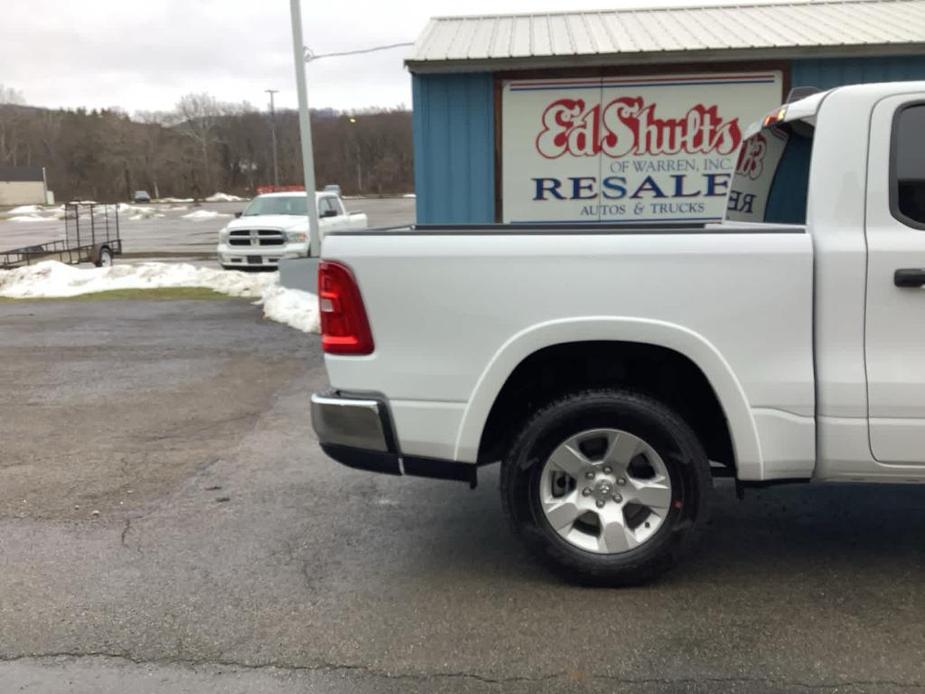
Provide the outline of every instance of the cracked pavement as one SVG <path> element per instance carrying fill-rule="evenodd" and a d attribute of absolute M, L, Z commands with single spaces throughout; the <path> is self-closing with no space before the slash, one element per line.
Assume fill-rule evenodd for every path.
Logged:
<path fill-rule="evenodd" d="M 533 564 L 510 535 L 500 510 L 496 469 L 483 470 L 475 492 L 459 483 L 370 475 L 326 461 L 311 434 L 307 396 L 325 383 L 317 339 L 260 319 L 259 310 L 243 300 L 187 301 L 28 302 L 0 304 L 0 421 L 0 694 L 8 692 L 196 692 L 334 692 L 925 692 L 925 490 L 914 487 L 783 487 L 752 492 L 740 503 L 727 483 L 720 486 L 714 520 L 698 553 L 657 584 L 629 590 L 596 590 L 565 585 Z"/>

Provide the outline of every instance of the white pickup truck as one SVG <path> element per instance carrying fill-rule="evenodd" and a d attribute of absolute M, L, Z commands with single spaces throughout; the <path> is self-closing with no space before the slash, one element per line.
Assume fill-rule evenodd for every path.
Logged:
<path fill-rule="evenodd" d="M 502 502 L 514 529 L 537 556 L 565 574 L 585 581 L 618 584 L 642 581 L 667 568 L 705 525 L 715 476 L 732 476 L 740 487 L 787 482 L 924 483 L 925 477 L 925 82 L 849 85 L 789 103 L 747 132 L 729 188 L 727 220 L 715 225 L 419 227 L 401 231 L 330 234 L 324 244 L 319 285 L 325 359 L 332 390 L 313 395 L 313 420 L 326 454 L 351 467 L 397 474 L 475 480 L 478 466 L 500 461 Z"/>
<path fill-rule="evenodd" d="M 281 259 L 309 256 L 309 239 L 306 203 L 307 195 L 303 192 L 280 192 L 256 196 L 238 217 L 220 230 L 217 253 L 220 264 L 226 269 L 264 267 L 276 267 Z M 325 191 L 315 193 L 321 236 L 333 231 L 367 229 L 367 218 L 364 213 L 347 213 L 339 194 Z"/>

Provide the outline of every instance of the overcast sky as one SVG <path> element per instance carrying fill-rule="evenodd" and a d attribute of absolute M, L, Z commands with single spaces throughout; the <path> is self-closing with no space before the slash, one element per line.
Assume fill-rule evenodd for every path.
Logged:
<path fill-rule="evenodd" d="M 277 104 L 295 107 L 294 73 L 288 0 L 0 0 L 0 84 L 20 90 L 29 104 L 59 107 L 120 107 L 126 110 L 168 110 L 185 93 L 206 91 L 225 101 L 248 101 L 262 108 L 266 102 L 265 88 L 278 88 Z M 302 0 L 305 43 L 317 54 L 415 40 L 431 16 L 625 7 L 704 4 L 690 0 L 660 0 L 654 3 L 637 0 L 440 0 L 390 2 L 386 0 Z M 319 60 L 307 66 L 311 106 L 353 109 L 371 106 L 410 106 L 410 77 L 401 64 L 410 47 L 365 56 Z M 731 4 L 716 0 L 709 4 Z"/>

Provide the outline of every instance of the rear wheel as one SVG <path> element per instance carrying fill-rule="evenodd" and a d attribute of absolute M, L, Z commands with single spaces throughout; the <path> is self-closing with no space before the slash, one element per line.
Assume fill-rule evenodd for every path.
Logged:
<path fill-rule="evenodd" d="M 644 582 L 670 567 L 696 536 L 707 518 L 712 484 L 708 461 L 695 435 L 681 418 L 660 402 L 640 394 L 618 390 L 594 390 L 570 395 L 541 410 L 523 429 L 502 467 L 502 496 L 509 519 L 532 553 L 565 577 L 587 583 L 618 585 Z"/>

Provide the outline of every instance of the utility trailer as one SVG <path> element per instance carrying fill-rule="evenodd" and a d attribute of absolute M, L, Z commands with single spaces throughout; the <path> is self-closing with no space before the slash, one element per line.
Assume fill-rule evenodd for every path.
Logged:
<path fill-rule="evenodd" d="M 14 269 L 47 260 L 53 260 L 72 265 L 89 262 L 99 267 L 111 266 L 115 256 L 122 254 L 122 247 L 117 206 L 92 203 L 69 202 L 64 205 L 65 238 L 57 240 L 0 252 L 0 269 Z"/>

